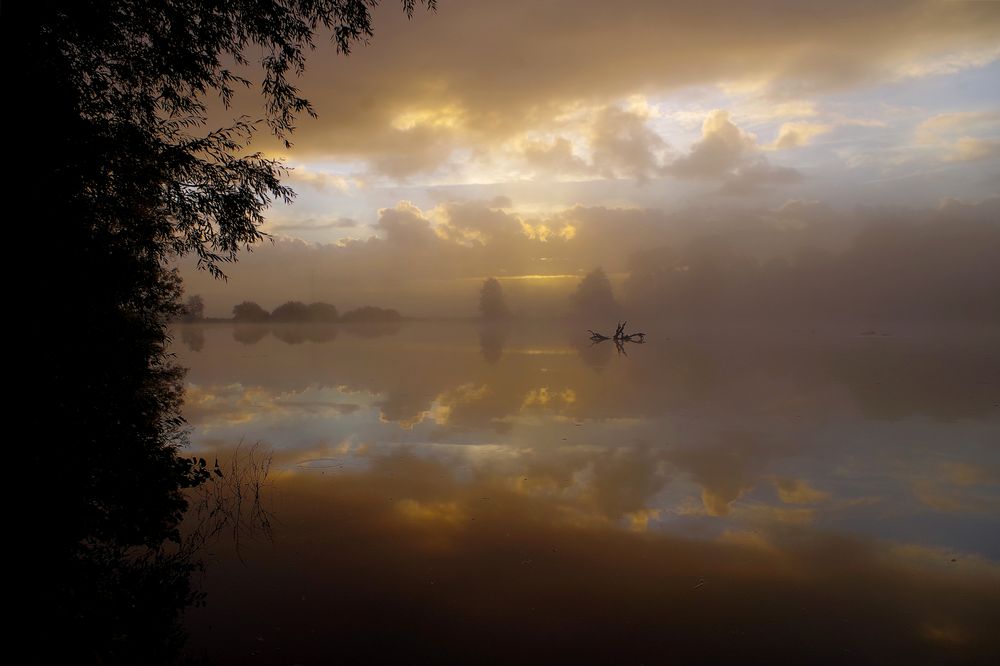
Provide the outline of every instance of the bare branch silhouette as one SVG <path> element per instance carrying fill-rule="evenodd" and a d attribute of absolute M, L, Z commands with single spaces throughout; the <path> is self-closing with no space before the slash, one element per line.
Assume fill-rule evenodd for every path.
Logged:
<path fill-rule="evenodd" d="M 587 328 L 587 331 L 591 334 L 590 339 L 596 344 L 608 340 L 614 340 L 619 350 L 619 352 L 625 354 L 622 344 L 626 342 L 638 344 L 645 344 L 646 332 L 624 333 L 627 323 L 627 320 L 617 324 L 615 332 L 612 336 L 608 336 Z"/>
<path fill-rule="evenodd" d="M 260 536 L 269 541 L 272 537 L 272 521 L 275 515 L 266 505 L 266 492 L 273 455 L 270 451 L 263 450 L 259 442 L 245 449 L 241 442 L 236 448 L 227 464 L 221 467 L 217 458 L 212 473 L 206 482 L 191 490 L 189 516 L 194 525 L 186 537 L 184 547 L 193 553 L 202 550 L 212 540 L 224 532 L 229 532 L 242 562 L 241 545 L 245 538 L 255 539 Z"/>

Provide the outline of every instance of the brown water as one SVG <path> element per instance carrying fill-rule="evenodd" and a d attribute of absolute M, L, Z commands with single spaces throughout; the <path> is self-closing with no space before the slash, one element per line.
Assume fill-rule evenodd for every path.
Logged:
<path fill-rule="evenodd" d="M 579 330 L 540 325 L 485 329 L 468 322 L 412 322 L 396 328 L 191 326 L 178 330 L 177 354 L 189 370 L 187 411 L 197 452 L 226 460 L 237 444 L 261 443 L 275 458 L 262 500 L 273 516 L 271 539 L 249 533 L 213 542 L 203 582 L 208 604 L 188 614 L 193 651 L 220 663 L 301 664 L 338 663 L 997 663 L 1000 648 L 1000 330 L 821 327 L 650 331 L 649 343 L 618 353 L 611 343 L 593 346 Z"/>

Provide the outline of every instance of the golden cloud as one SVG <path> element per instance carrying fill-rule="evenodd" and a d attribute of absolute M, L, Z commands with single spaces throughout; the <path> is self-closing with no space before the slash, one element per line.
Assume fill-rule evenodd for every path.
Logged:
<path fill-rule="evenodd" d="M 439 11 L 405 20 L 392 6 L 378 9 L 372 43 L 342 59 L 326 44 L 315 52 L 300 86 L 320 114 L 319 120 L 303 120 L 296 136 L 295 155 L 366 161 L 379 173 L 398 179 L 443 167 L 458 148 L 483 152 L 533 130 L 556 131 L 563 117 L 581 106 L 599 108 L 690 85 L 714 84 L 747 91 L 771 101 L 771 110 L 790 104 L 796 116 L 809 115 L 810 95 L 864 84 L 952 72 L 989 63 L 1000 55 L 995 45 L 1000 23 L 1000 4 L 987 2 L 945 2 L 910 0 L 848 4 L 824 0 L 759 4 L 733 0 L 699 4 L 679 1 L 635 0 L 625 8 L 593 0 L 517 1 L 501 3 L 481 1 L 441 2 Z M 643 174 L 650 161 L 637 144 L 643 133 L 638 128 L 619 134 L 609 147 L 613 169 Z M 641 117 L 650 107 L 631 100 L 621 112 Z M 247 98 L 238 100 L 236 111 L 257 117 Z"/>
<path fill-rule="evenodd" d="M 808 145 L 816 137 L 829 132 L 833 129 L 833 125 L 829 124 L 792 122 L 782 124 L 777 137 L 770 148 L 775 149 L 790 149 Z"/>

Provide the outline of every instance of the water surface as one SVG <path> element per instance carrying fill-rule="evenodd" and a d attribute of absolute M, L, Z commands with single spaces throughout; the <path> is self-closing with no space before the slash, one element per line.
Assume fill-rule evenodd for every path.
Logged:
<path fill-rule="evenodd" d="M 991 663 L 1000 650 L 1000 355 L 1000 331 L 980 328 L 819 326 L 664 328 L 620 354 L 611 343 L 594 346 L 577 328 L 539 324 L 484 327 L 468 322 L 412 322 L 396 326 L 192 326 L 178 328 L 176 353 L 189 369 L 185 413 L 193 428 L 193 447 L 203 455 L 223 458 L 258 441 L 275 456 L 264 499 L 273 516 L 271 537 L 215 541 L 203 581 L 208 603 L 188 616 L 193 649 L 219 663 L 559 663 L 657 663 L 730 660 L 775 663 Z"/>

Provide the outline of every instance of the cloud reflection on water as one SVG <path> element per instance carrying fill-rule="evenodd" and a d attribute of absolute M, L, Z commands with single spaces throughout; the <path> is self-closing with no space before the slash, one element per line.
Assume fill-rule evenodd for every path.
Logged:
<path fill-rule="evenodd" d="M 1000 360 L 987 332 L 930 332 L 872 339 L 850 332 L 768 331 L 707 335 L 678 331 L 659 335 L 627 358 L 612 356 L 596 364 L 570 332 L 518 328 L 487 339 L 474 324 L 418 322 L 384 338 L 347 337 L 290 345 L 271 335 L 248 347 L 233 340 L 230 326 L 207 326 L 205 350 L 190 358 L 188 415 L 198 448 L 224 450 L 242 438 L 274 447 L 279 521 L 275 544 L 250 557 L 249 575 L 288 577 L 287 586 L 311 590 L 302 603 L 277 589 L 263 597 L 289 615 L 278 643 L 307 655 L 322 644 L 305 630 L 353 632 L 345 645 L 359 647 L 376 619 L 388 617 L 401 650 L 428 627 L 401 621 L 415 613 L 452 628 L 458 638 L 441 653 L 474 648 L 489 623 L 514 633 L 511 643 L 490 653 L 504 661 L 545 626 L 557 638 L 581 634 L 578 654 L 609 656 L 615 640 L 634 634 L 636 660 L 671 645 L 679 654 L 802 655 L 807 635 L 825 650 L 850 650 L 862 662 L 893 655 L 932 662 L 952 657 L 973 660 L 997 648 L 984 616 L 1000 610 L 997 527 Z M 237 573 L 224 564 L 208 581 L 219 593 L 215 612 L 242 612 L 240 603 L 255 604 L 227 587 Z M 764 620 L 795 630 L 780 645 Z M 705 645 L 720 627 L 730 642 Z M 583 630 L 601 625 L 607 642 Z"/>

